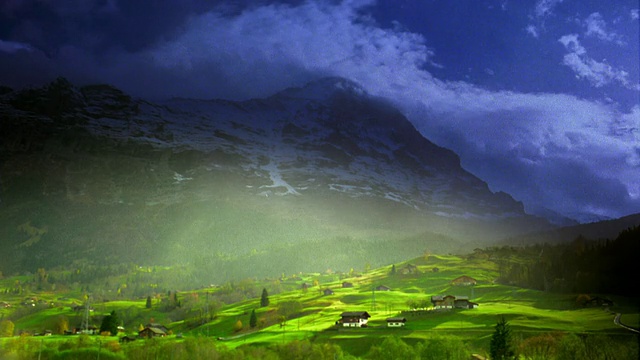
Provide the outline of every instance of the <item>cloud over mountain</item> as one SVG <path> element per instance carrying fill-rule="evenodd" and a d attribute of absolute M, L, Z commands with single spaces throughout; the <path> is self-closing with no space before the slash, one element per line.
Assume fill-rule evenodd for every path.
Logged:
<path fill-rule="evenodd" d="M 623 215 L 640 210 L 640 168 L 638 164 L 640 116 L 639 108 L 564 93 L 491 90 L 469 82 L 446 80 L 433 75 L 448 64 L 437 61 L 440 50 L 432 47 L 428 36 L 411 31 L 397 22 L 392 26 L 383 26 L 372 17 L 369 10 L 378 5 L 374 0 L 284 2 L 205 8 L 195 1 L 184 7 L 193 11 L 179 10 L 168 20 L 181 24 L 168 30 L 156 29 L 142 35 L 137 44 L 122 39 L 99 51 L 93 51 L 89 40 L 78 40 L 59 46 L 54 57 L 16 52 L 10 56 L 23 59 L 16 72 L 50 74 L 58 72 L 75 81 L 109 81 L 129 92 L 154 98 L 171 96 L 237 99 L 266 96 L 282 88 L 323 76 L 339 76 L 355 80 L 374 95 L 386 97 L 395 102 L 426 137 L 461 154 L 464 167 L 487 181 L 493 190 L 504 190 L 525 202 L 529 210 L 548 208 L 566 214 L 586 213 L 607 216 Z M 596 60 L 578 35 L 566 35 L 553 40 L 558 55 L 557 64 L 594 86 L 605 89 L 622 88 L 626 91 L 636 91 L 635 74 L 628 74 L 625 67 Z M 538 18 L 530 31 L 552 33 L 548 21 L 559 16 L 563 1 L 541 1 L 528 11 Z M 593 40 L 621 36 L 605 25 L 603 15 L 592 13 L 580 27 Z M 124 4 L 118 2 L 111 13 L 99 13 L 106 17 L 123 10 Z M 9 62 L 6 55 L 0 58 L 0 64 Z M 98 12 L 96 6 L 86 12 Z"/>

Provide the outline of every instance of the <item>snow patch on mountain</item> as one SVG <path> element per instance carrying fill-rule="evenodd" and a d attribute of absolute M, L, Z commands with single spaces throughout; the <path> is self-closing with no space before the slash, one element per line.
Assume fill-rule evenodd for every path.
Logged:
<path fill-rule="evenodd" d="M 300 195 L 300 193 L 292 186 L 288 183 L 282 179 L 282 176 L 277 166 L 274 162 L 270 162 L 270 163 L 261 167 L 261 169 L 268 171 L 272 184 L 270 185 L 264 185 L 260 186 L 261 189 L 266 188 L 278 188 L 283 187 L 287 190 L 284 192 L 276 192 L 277 195 Z M 263 195 L 266 192 L 262 192 Z"/>

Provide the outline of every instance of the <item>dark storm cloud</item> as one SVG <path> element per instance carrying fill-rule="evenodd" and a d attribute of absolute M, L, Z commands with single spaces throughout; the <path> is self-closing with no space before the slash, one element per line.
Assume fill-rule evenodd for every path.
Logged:
<path fill-rule="evenodd" d="M 503 190 L 526 202 L 529 208 L 546 207 L 565 214 L 585 212 L 614 216 L 640 211 L 640 107 L 625 109 L 613 103 L 586 100 L 571 95 L 488 90 L 465 82 L 440 80 L 432 75 L 432 70 L 442 67 L 433 60 L 439 49 L 430 48 L 425 37 L 401 26 L 383 27 L 366 14 L 374 2 L 368 0 L 284 2 L 230 7 L 196 0 L 188 2 L 85 2 L 80 11 L 60 5 L 74 2 L 58 2 L 39 12 L 54 19 L 38 20 L 40 15 L 18 18 L 22 7 L 32 2 L 15 1 L 12 8 L 6 3 L 1 12 L 16 26 L 3 26 L 0 41 L 0 75 L 8 84 L 35 83 L 63 75 L 77 83 L 108 82 L 138 96 L 155 97 L 181 96 L 207 98 L 243 98 L 269 95 L 287 86 L 298 85 L 319 76 L 343 76 L 357 81 L 372 94 L 392 98 L 426 137 L 459 153 L 464 166 L 488 182 L 493 190 Z M 540 14 L 547 16 L 560 1 L 541 1 Z M 55 49 L 53 54 L 38 42 L 42 38 Z M 60 25 L 61 31 L 44 31 Z M 555 37 L 552 46 L 561 46 Z M 562 67 L 562 58 L 558 58 L 557 66 Z M 527 36 L 524 23 L 522 37 Z M 98 19 L 94 24 L 85 19 Z"/>
<path fill-rule="evenodd" d="M 208 1 L 151 1 L 147 0 L 135 1 L 97 0 L 58 0 L 52 1 L 25 0 L 21 1 L 9 1 L 0 6 L 0 16 L 3 24 L 0 28 L 2 37 L 29 43 L 52 55 L 62 46 L 76 46 L 99 51 L 115 47 L 134 52 L 154 42 L 159 38 L 171 35 L 185 20 L 189 16 L 205 10 L 215 2 Z"/>

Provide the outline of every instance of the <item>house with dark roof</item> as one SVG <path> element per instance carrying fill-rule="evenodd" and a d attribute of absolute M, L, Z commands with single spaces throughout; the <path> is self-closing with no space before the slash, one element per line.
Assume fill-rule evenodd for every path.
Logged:
<path fill-rule="evenodd" d="M 365 311 L 360 312 L 344 312 L 340 315 L 341 319 L 336 322 L 336 325 L 341 325 L 344 327 L 366 327 L 369 319 L 371 316 Z"/>
<path fill-rule="evenodd" d="M 158 329 L 166 333 L 170 332 L 169 331 L 169 329 L 163 325 L 158 323 L 149 323 L 145 325 L 145 327 L 154 328 Z"/>
<path fill-rule="evenodd" d="M 477 308 L 479 304 L 469 301 L 469 300 L 468 296 L 456 296 L 454 302 L 454 306 L 455 308 L 464 309 L 470 309 Z"/>
<path fill-rule="evenodd" d="M 328 288 L 323 290 L 323 295 L 325 296 L 334 295 L 334 291 L 331 289 Z"/>
<path fill-rule="evenodd" d="M 119 339 L 120 344 L 121 343 L 128 343 L 136 340 L 137 338 L 138 337 L 127 335 L 124 336 Z"/>
<path fill-rule="evenodd" d="M 391 291 L 391 288 L 388 287 L 384 285 L 380 285 L 375 288 L 376 291 Z"/>
<path fill-rule="evenodd" d="M 386 319 L 387 325 L 387 327 L 404 327 L 406 323 L 406 318 L 402 317 L 392 317 Z"/>
<path fill-rule="evenodd" d="M 167 335 L 166 332 L 158 328 L 150 327 L 145 327 L 143 330 L 139 331 L 138 336 L 141 338 L 146 338 L 163 337 Z"/>
<path fill-rule="evenodd" d="M 450 309 L 454 307 L 455 296 L 449 295 L 441 296 L 443 295 L 438 295 L 436 296 L 432 296 L 431 299 L 432 304 L 434 309 Z"/>
<path fill-rule="evenodd" d="M 353 288 L 353 283 L 349 282 L 343 282 L 342 284 L 342 288 Z"/>
<path fill-rule="evenodd" d="M 443 296 L 439 295 L 437 296 L 432 296 L 431 300 L 434 309 L 438 310 L 443 309 L 451 309 L 455 308 L 464 309 L 473 309 L 478 307 L 478 304 L 470 301 L 468 296 L 459 296 L 447 295 Z"/>

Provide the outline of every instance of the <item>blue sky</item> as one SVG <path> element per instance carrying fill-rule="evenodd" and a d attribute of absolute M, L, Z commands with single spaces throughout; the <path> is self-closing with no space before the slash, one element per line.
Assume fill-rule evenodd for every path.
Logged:
<path fill-rule="evenodd" d="M 0 3 L 0 82 L 15 87 L 39 85 L 61 75 L 78 84 L 106 81 L 134 95 L 154 99 L 174 96 L 239 99 L 266 96 L 287 86 L 297 86 L 321 76 L 343 76 L 358 82 L 372 94 L 391 98 L 427 138 L 458 153 L 465 168 L 489 183 L 492 191 L 504 190 L 523 202 L 530 213 L 545 208 L 573 217 L 594 215 L 615 217 L 640 212 L 639 2 L 558 0 L 520 1 L 440 0 L 228 1 L 9 0 Z"/>

